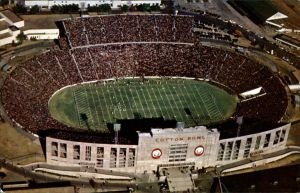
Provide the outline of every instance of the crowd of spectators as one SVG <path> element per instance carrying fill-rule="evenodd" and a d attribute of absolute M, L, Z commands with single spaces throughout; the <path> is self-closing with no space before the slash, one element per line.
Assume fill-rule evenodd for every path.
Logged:
<path fill-rule="evenodd" d="M 54 128 L 67 129 L 67 127 L 52 119 L 48 110 L 48 100 L 55 91 L 62 87 L 69 85 L 87 81 L 111 78 L 119 78 L 131 76 L 175 76 L 203 78 L 218 82 L 224 85 L 238 94 L 262 86 L 266 93 L 266 95 L 244 102 L 239 103 L 236 115 L 260 119 L 263 118 L 272 121 L 278 121 L 284 113 L 287 105 L 287 98 L 284 87 L 279 79 L 270 72 L 267 68 L 255 63 L 241 55 L 209 47 L 200 47 L 189 45 L 167 44 L 131 44 L 119 45 L 95 46 L 88 48 L 81 48 L 75 49 L 70 52 L 62 51 L 50 51 L 26 62 L 13 71 L 11 75 L 6 81 L 3 88 L 2 97 L 6 111 L 11 118 L 27 129 L 36 132 L 41 129 L 49 129 Z"/>
<path fill-rule="evenodd" d="M 87 45 L 121 42 L 178 42 L 193 43 L 193 34 L 192 32 L 194 20 L 192 16 L 182 16 L 160 15 L 114 15 L 108 16 L 87 17 L 64 20 L 63 23 L 65 28 L 65 32 L 70 41 L 71 47 L 75 47 Z"/>
<path fill-rule="evenodd" d="M 72 43 L 77 46 L 84 45 L 83 42 L 94 45 L 70 49 L 54 50 L 47 52 L 27 61 L 16 68 L 5 81 L 2 91 L 2 99 L 3 105 L 9 117 L 27 130 L 36 133 L 41 130 L 57 129 L 67 131 L 73 129 L 53 119 L 48 111 L 48 101 L 55 91 L 65 86 L 88 81 L 112 78 L 155 76 L 171 76 L 203 78 L 221 84 L 236 94 L 260 87 L 262 87 L 266 94 L 251 100 L 239 103 L 235 115 L 253 119 L 262 119 L 272 122 L 278 122 L 284 114 L 287 106 L 287 97 L 284 86 L 279 78 L 267 68 L 239 54 L 215 48 L 190 44 L 178 44 L 174 42 L 143 43 L 148 38 L 154 38 L 157 31 L 141 34 L 139 39 L 133 40 L 142 42 L 121 44 L 95 45 L 99 43 L 104 43 L 109 41 L 118 42 L 120 37 L 95 35 L 99 33 L 106 33 L 106 30 L 116 30 L 115 35 L 121 31 L 123 35 L 128 34 L 126 41 L 136 38 L 132 33 L 135 29 L 120 29 L 120 19 L 126 20 L 127 15 L 119 18 L 115 24 L 111 24 L 103 29 L 84 35 L 91 36 L 82 42 L 78 38 L 78 26 L 83 25 L 88 29 L 90 24 L 96 26 L 97 22 L 108 16 L 103 17 L 87 18 L 83 23 L 81 19 L 69 20 L 79 25 L 71 29 L 77 32 L 68 32 Z M 156 16 L 146 17 L 159 25 L 164 25 Z M 136 21 L 140 23 L 145 22 L 142 16 L 136 16 Z M 168 21 L 173 21 L 173 25 L 180 22 L 170 16 Z M 108 19 L 111 23 L 115 19 Z M 142 28 L 136 28 L 137 32 Z M 179 38 L 178 42 L 184 40 Z M 180 25 L 185 26 L 184 22 Z M 70 25 L 67 29 L 71 30 Z"/>

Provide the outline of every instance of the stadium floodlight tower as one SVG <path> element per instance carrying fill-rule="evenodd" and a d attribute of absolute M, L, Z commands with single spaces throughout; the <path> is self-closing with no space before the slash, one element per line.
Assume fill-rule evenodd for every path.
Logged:
<path fill-rule="evenodd" d="M 176 127 L 177 130 L 179 131 L 183 131 L 184 127 L 185 127 L 185 123 L 183 122 L 177 122 Z"/>
<path fill-rule="evenodd" d="M 115 144 L 118 144 L 118 132 L 119 132 L 121 128 L 121 124 L 114 124 L 114 127 L 113 127 L 115 134 Z"/>
<path fill-rule="evenodd" d="M 243 123 L 243 116 L 239 116 L 239 118 L 238 116 L 236 122 L 238 125 L 237 136 L 238 138 L 240 134 L 240 130 Z"/>
<path fill-rule="evenodd" d="M 178 10 L 176 8 L 174 11 L 174 16 L 177 16 L 178 14 Z"/>

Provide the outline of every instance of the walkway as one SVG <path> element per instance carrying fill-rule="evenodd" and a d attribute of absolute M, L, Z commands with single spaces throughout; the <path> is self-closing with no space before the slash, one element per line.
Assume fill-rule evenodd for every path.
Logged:
<path fill-rule="evenodd" d="M 281 159 L 292 154 L 295 154 L 300 153 L 300 147 L 295 146 L 291 146 L 281 150 L 279 150 L 279 151 L 267 154 L 264 154 L 256 156 L 243 160 L 229 164 L 218 167 L 216 172 L 217 174 L 221 174 L 223 172 L 227 172 L 234 171 L 240 169 L 245 169 L 253 166 L 253 164 L 258 163 L 264 163 L 261 161 L 266 161 L 267 163 Z"/>

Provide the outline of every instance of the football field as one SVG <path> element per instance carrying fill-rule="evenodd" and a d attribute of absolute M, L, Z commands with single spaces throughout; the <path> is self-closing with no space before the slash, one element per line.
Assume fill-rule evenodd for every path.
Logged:
<path fill-rule="evenodd" d="M 81 128 L 88 128 L 95 130 L 104 131 L 109 123 L 115 123 L 119 120 L 150 118 L 157 118 L 162 117 L 166 120 L 175 120 L 185 122 L 185 126 L 207 125 L 228 119 L 235 111 L 237 102 L 237 97 L 228 93 L 222 89 L 203 81 L 180 79 L 122 79 L 122 80 L 82 84 L 64 88 L 55 93 L 49 100 L 49 110 L 53 118 L 72 127 Z"/>

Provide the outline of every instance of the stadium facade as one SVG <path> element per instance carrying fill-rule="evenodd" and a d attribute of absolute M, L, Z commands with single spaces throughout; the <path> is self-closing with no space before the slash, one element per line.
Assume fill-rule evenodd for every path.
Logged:
<path fill-rule="evenodd" d="M 242 160 L 258 154 L 264 154 L 274 152 L 285 148 L 291 124 L 287 124 L 277 128 L 263 132 L 231 138 L 224 139 L 220 139 L 220 134 L 217 129 L 208 129 L 203 126 L 191 128 L 151 129 L 151 132 L 145 133 L 138 132 L 138 143 L 133 145 L 111 144 L 99 144 L 64 140 L 50 137 L 46 137 L 47 163 L 55 165 L 68 166 L 85 166 L 98 168 L 122 172 L 139 173 L 158 171 L 162 168 L 185 166 L 191 166 L 199 169 L 203 167 L 214 167 Z"/>

